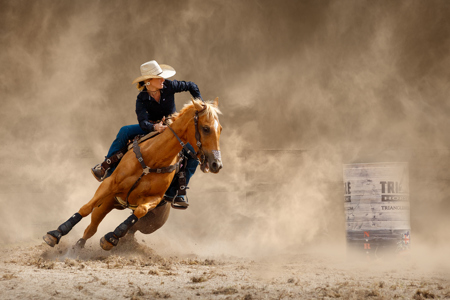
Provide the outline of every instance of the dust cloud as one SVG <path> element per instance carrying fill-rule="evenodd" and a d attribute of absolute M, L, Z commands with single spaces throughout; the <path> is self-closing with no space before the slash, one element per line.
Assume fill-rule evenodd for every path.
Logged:
<path fill-rule="evenodd" d="M 449 247 L 449 192 L 450 138 L 446 129 L 450 124 L 449 85 L 450 5 L 447 1 L 163 1 L 0 1 L 1 118 L 0 177 L 0 238 L 4 243 L 37 242 L 45 232 L 55 228 L 92 197 L 98 185 L 88 169 L 102 160 L 120 127 L 136 123 L 134 102 L 137 92 L 131 81 L 139 75 L 139 65 L 151 59 L 171 65 L 178 71 L 174 79 L 195 81 L 206 99 L 220 98 L 222 133 L 221 144 L 224 167 L 218 175 L 197 173 L 193 178 L 189 192 L 190 208 L 185 212 L 173 211 L 165 226 L 151 236 L 138 236 L 155 248 L 210 254 L 239 255 L 267 255 L 300 249 L 308 245 L 320 245 L 337 253 L 345 248 L 345 225 L 343 206 L 342 164 L 355 162 L 406 161 L 410 163 L 412 245 L 417 248 L 445 252 Z M 115 212 L 107 217 L 90 243 L 97 244 L 100 237 L 123 221 L 129 212 Z M 88 223 L 84 220 L 67 237 L 76 240 Z M 177 95 L 178 109 L 189 100 L 189 93 Z"/>

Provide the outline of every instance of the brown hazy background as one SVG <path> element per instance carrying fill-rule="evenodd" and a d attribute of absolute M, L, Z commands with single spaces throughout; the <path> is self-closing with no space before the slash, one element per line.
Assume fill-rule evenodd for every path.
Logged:
<path fill-rule="evenodd" d="M 88 169 L 102 160 L 120 127 L 136 123 L 135 101 L 138 91 L 130 82 L 139 75 L 139 65 L 151 59 L 171 65 L 178 71 L 174 79 L 194 81 L 198 85 L 205 100 L 220 97 L 222 133 L 221 142 L 224 167 L 218 175 L 197 173 L 193 178 L 189 195 L 191 206 L 187 211 L 173 211 L 166 225 L 152 236 L 141 236 L 151 247 L 206 254 L 270 254 L 318 243 L 339 251 L 346 244 L 343 204 L 342 164 L 355 162 L 406 161 L 410 162 L 412 243 L 416 248 L 426 245 L 433 249 L 449 249 L 450 111 L 450 1 L 229 1 L 136 1 L 75 1 L 0 1 L 0 139 L 0 238 L 3 243 L 39 242 L 44 232 L 54 229 L 91 198 L 98 185 Z M 97 245 L 101 236 L 121 223 L 130 212 L 121 211 L 108 216 L 90 243 Z M 84 220 L 66 238 L 76 241 L 88 223 Z M 189 100 L 189 93 L 177 94 L 178 109 Z"/>

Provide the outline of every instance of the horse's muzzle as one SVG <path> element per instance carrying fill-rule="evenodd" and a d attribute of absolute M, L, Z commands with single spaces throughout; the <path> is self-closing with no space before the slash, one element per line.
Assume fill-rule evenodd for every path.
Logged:
<path fill-rule="evenodd" d="M 212 150 L 211 153 L 207 153 L 205 156 L 205 161 L 201 166 L 201 170 L 206 173 L 210 171 L 210 172 L 214 173 L 218 173 L 223 166 L 221 159 L 221 156 L 220 151 L 216 150 Z"/>
<path fill-rule="evenodd" d="M 223 166 L 221 161 L 215 161 L 210 164 L 210 171 L 213 173 L 218 173 Z"/>

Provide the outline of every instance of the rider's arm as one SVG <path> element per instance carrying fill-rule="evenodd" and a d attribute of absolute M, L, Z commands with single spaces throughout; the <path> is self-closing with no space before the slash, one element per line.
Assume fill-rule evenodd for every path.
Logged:
<path fill-rule="evenodd" d="M 184 81 L 170 80 L 172 87 L 174 93 L 189 91 L 193 98 L 199 98 L 203 100 L 200 93 L 198 86 L 193 82 L 188 81 Z"/>
<path fill-rule="evenodd" d="M 138 97 L 136 101 L 136 112 L 139 124 L 142 130 L 149 132 L 154 131 L 154 125 L 153 123 L 149 121 L 149 115 L 143 103 L 143 100 Z"/>

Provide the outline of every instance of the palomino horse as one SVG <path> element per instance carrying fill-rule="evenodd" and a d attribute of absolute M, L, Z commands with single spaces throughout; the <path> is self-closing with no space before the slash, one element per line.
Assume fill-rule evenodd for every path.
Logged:
<path fill-rule="evenodd" d="M 95 234 L 100 223 L 107 214 L 113 209 L 124 209 L 123 199 L 127 200 L 125 207 L 134 209 L 133 214 L 117 227 L 114 232 L 110 232 L 101 238 L 100 245 L 105 250 L 109 250 L 118 244 L 120 238 L 124 236 L 132 226 L 140 224 L 137 229 L 144 233 L 151 233 L 163 225 L 167 219 L 170 206 L 166 204 L 159 205 L 175 174 L 175 167 L 179 161 L 179 153 L 187 143 L 193 145 L 196 157 L 200 162 L 200 168 L 204 172 L 218 173 L 222 166 L 219 143 L 222 128 L 218 119 L 218 97 L 211 103 L 206 103 L 197 99 L 186 105 L 178 114 L 174 116 L 172 125 L 159 135 L 142 143 L 140 149 L 145 165 L 138 161 L 134 152 L 129 150 L 124 156 L 116 169 L 111 176 L 103 181 L 97 190 L 93 198 L 68 220 L 59 226 L 57 230 L 50 231 L 43 237 L 45 242 L 52 247 L 59 242 L 60 238 L 65 235 L 83 218 L 92 213 L 90 225 L 85 229 L 83 237 L 77 242 L 77 246 L 82 248 L 87 240 Z M 122 206 L 117 202 L 122 198 Z M 146 164 L 147 172 L 143 169 Z M 137 221 L 142 218 L 141 222 Z"/>

